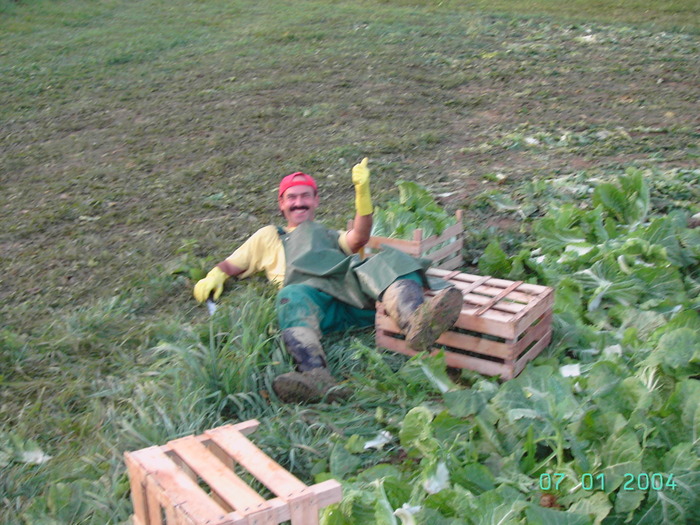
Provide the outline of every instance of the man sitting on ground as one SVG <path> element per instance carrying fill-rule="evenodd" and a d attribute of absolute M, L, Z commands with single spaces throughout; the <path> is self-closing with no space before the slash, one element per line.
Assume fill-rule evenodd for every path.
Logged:
<path fill-rule="evenodd" d="M 194 297 L 201 303 L 211 297 L 218 299 L 229 276 L 244 278 L 261 271 L 281 288 L 276 300 L 276 310 L 284 345 L 295 361 L 297 370 L 278 376 L 273 383 L 273 388 L 280 399 L 286 402 L 318 401 L 328 394 L 328 398 L 338 397 L 339 389 L 332 388 L 337 384 L 329 372 L 321 342 L 322 334 L 354 326 L 363 327 L 374 323 L 374 305 L 376 300 L 382 300 L 388 314 L 404 332 L 408 346 L 417 351 L 428 350 L 439 336 L 456 322 L 462 305 L 462 295 L 455 287 L 447 286 L 428 301 L 424 301 L 423 288 L 427 283 L 422 262 L 399 251 L 387 248 L 365 260 L 354 255 L 369 241 L 373 214 L 369 185 L 370 173 L 365 159 L 352 168 L 352 179 L 355 189 L 356 214 L 352 229 L 348 231 L 331 230 L 314 221 L 315 212 L 320 202 L 317 185 L 312 177 L 301 172 L 294 173 L 283 178 L 278 188 L 278 205 L 287 223 L 285 228 L 266 226 L 257 231 L 231 255 L 212 269 L 194 288 Z"/>

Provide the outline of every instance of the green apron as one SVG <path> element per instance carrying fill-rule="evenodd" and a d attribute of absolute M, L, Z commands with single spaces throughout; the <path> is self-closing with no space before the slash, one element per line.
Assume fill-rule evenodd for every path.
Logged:
<path fill-rule="evenodd" d="M 420 273 L 424 286 L 436 287 L 434 282 L 428 282 L 425 273 L 431 261 L 411 257 L 403 252 L 387 247 L 380 252 L 363 261 L 356 255 L 346 256 L 338 246 L 339 231 L 331 230 L 316 222 L 306 221 L 289 233 L 281 233 L 286 259 L 286 270 L 284 286 L 295 284 L 305 284 L 320 290 L 345 303 L 357 308 L 373 309 L 376 300 L 396 279 L 416 271 Z"/>

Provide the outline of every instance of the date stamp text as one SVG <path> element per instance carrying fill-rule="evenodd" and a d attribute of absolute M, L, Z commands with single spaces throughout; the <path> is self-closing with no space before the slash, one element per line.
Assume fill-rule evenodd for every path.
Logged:
<path fill-rule="evenodd" d="M 649 473 L 643 472 L 638 474 L 630 473 L 625 473 L 620 489 L 624 491 L 646 491 L 651 490 L 655 491 L 676 490 L 676 484 L 673 474 L 659 473 Z M 599 490 L 606 491 L 606 477 L 605 473 L 583 473 L 577 481 L 583 490 L 590 491 Z M 543 491 L 559 490 L 561 483 L 566 480 L 567 475 L 563 473 L 542 473 L 539 478 L 539 488 Z"/>

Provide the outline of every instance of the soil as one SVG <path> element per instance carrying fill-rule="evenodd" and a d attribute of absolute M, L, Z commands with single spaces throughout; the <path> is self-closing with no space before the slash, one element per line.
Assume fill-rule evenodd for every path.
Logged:
<path fill-rule="evenodd" d="M 477 257 L 492 229 L 522 230 L 523 217 L 483 206 L 479 196 L 488 191 L 515 192 L 523 183 L 583 172 L 592 177 L 612 177 L 629 166 L 660 170 L 697 167 L 700 121 L 697 106 L 700 72 L 697 36 L 600 25 L 574 25 L 538 19 L 517 20 L 469 14 L 381 20 L 369 17 L 367 24 L 354 26 L 308 13 L 303 20 L 286 21 L 288 39 L 277 31 L 245 32 L 247 41 L 231 41 L 229 32 L 209 33 L 210 48 L 195 41 L 187 48 L 131 61 L 124 55 L 107 69 L 89 53 L 107 53 L 98 44 L 79 48 L 86 55 L 84 69 L 29 54 L 12 56 L 15 66 L 6 78 L 10 90 L 2 93 L 1 185 L 6 199 L 0 209 L 0 244 L 4 269 L 0 289 L 0 302 L 7 325 L 19 331 L 39 328 L 64 309 L 71 310 L 140 286 L 154 278 L 166 278 L 164 268 L 184 255 L 205 270 L 228 255 L 256 229 L 279 220 L 274 190 L 281 176 L 301 169 L 319 180 L 321 201 L 317 217 L 331 227 L 343 227 L 354 211 L 350 167 L 364 156 L 369 156 L 375 204 L 396 197 L 395 180 L 412 179 L 443 195 L 445 207 L 466 209 L 470 261 Z M 36 75 L 54 75 L 55 85 L 28 89 L 40 80 L 25 75 L 32 62 L 44 68 Z M 188 301 L 190 283 L 184 283 L 170 305 Z M 300 40 L 301 35 L 317 35 L 313 41 Z"/>

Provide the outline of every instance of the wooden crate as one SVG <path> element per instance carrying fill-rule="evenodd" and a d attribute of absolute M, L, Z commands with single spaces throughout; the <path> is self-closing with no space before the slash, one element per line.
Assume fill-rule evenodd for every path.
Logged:
<path fill-rule="evenodd" d="M 486 375 L 499 376 L 503 379 L 511 379 L 519 374 L 528 362 L 535 358 L 551 341 L 552 310 L 554 301 L 554 290 L 548 287 L 436 269 L 429 269 L 428 275 L 447 279 L 463 293 L 464 301 L 462 311 L 454 328 L 440 336 L 431 354 L 444 350 L 447 366 L 470 369 Z M 386 314 L 382 302 L 377 302 L 376 339 L 377 346 L 412 356 L 418 353 L 407 347 L 399 328 Z M 434 294 L 429 291 L 425 294 L 429 296 Z"/>
<path fill-rule="evenodd" d="M 464 234 L 463 231 L 463 210 L 458 210 L 455 215 L 457 223 L 449 227 L 440 235 L 423 238 L 423 231 L 419 229 L 413 231 L 413 239 L 409 240 L 377 236 L 372 236 L 363 250 L 363 257 L 367 257 L 380 250 L 383 245 L 387 245 L 416 257 L 428 258 L 433 262 L 431 266 L 448 270 L 452 270 L 461 266 L 463 261 L 462 252 Z M 352 229 L 353 221 L 348 221 L 348 229 Z"/>
<path fill-rule="evenodd" d="M 260 426 L 257 420 L 252 420 L 234 425 L 228 425 L 209 430 L 198 436 L 190 436 L 171 441 L 163 446 L 155 446 L 124 454 L 131 483 L 131 493 L 134 510 L 133 525 L 272 525 L 291 520 L 293 525 L 314 525 L 319 523 L 319 509 L 342 499 L 341 485 L 333 479 L 308 487 L 256 447 L 246 436 Z M 252 475 L 276 496 L 267 500 L 241 478 Z"/>

